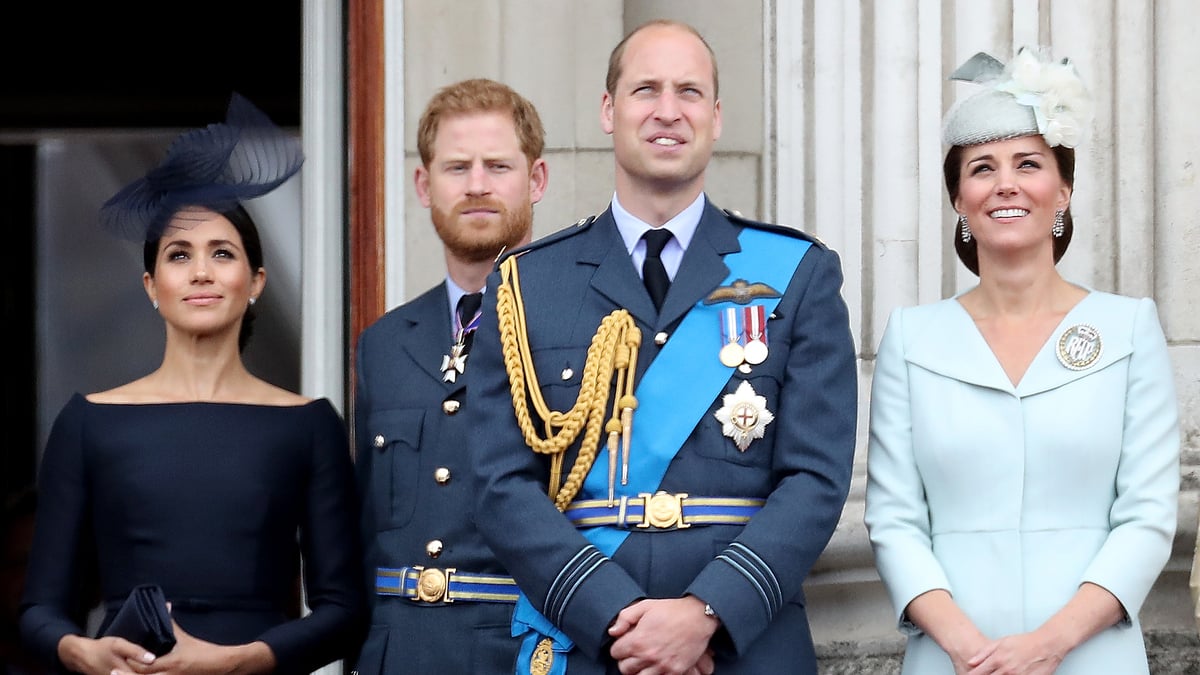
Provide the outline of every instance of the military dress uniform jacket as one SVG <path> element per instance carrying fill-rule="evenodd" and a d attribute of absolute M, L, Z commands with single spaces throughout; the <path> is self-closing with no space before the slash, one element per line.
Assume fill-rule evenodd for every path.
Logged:
<path fill-rule="evenodd" d="M 440 365 L 452 342 L 448 324 L 450 313 L 445 285 L 440 284 L 412 301 L 387 313 L 361 334 L 356 355 L 356 469 L 363 496 L 363 529 L 368 589 L 376 589 L 376 568 L 429 567 L 454 568 L 460 572 L 505 574 L 474 526 L 471 515 L 474 502 L 467 467 L 467 421 L 460 408 L 472 366 L 454 383 L 444 382 Z M 373 595 L 371 627 L 356 668 L 363 675 L 410 673 L 478 673 L 511 672 L 518 644 L 508 635 L 513 604 L 468 602 L 418 602 L 404 597 Z"/>
<path fill-rule="evenodd" d="M 675 598 L 691 592 L 712 606 L 724 624 L 715 639 L 718 673 L 816 672 L 801 584 L 835 530 L 849 487 L 855 442 L 856 368 L 838 256 L 815 240 L 793 273 L 767 325 L 769 357 L 746 373 L 730 367 L 728 380 L 675 455 L 658 489 L 697 496 L 766 498 L 766 504 L 747 524 L 702 526 L 654 532 L 633 528 L 612 557 L 598 560 L 588 541 L 547 498 L 548 459 L 528 449 L 515 418 L 498 335 L 495 293 L 489 293 L 471 359 L 472 466 L 479 482 L 478 520 L 481 531 L 536 609 L 574 641 L 567 673 L 615 672 L 606 629 L 622 608 L 641 598 Z M 643 334 L 637 366 L 639 380 L 659 350 L 655 334 L 669 336 L 687 311 L 718 288 L 729 272 L 722 257 L 740 250 L 737 237 L 742 228 L 770 229 L 791 237 L 809 238 L 797 230 L 743 220 L 708 204 L 658 314 L 616 229 L 611 211 L 516 251 L 529 343 L 542 392 L 551 410 L 568 411 L 578 396 L 587 348 L 602 318 L 618 308 L 628 308 Z M 775 419 L 741 452 L 713 415 L 732 392 L 748 382 Z M 718 359 L 721 328 L 714 324 L 705 358 Z M 675 374 L 681 391 L 690 385 L 687 371 Z M 577 455 L 578 442 L 566 454 L 567 471 Z M 657 422 L 634 416 L 634 429 Z M 488 288 L 497 288 L 500 278 L 494 274 Z"/>
<path fill-rule="evenodd" d="M 1130 619 L 1104 630 L 1067 654 L 1056 674 L 1148 673 L 1138 612 L 1170 554 L 1175 533 L 1179 478 L 1179 431 L 1172 370 L 1153 301 L 1092 291 L 1065 316 L 1014 387 L 968 314 L 956 298 L 893 311 L 881 341 L 873 380 L 865 517 L 881 578 L 889 593 L 900 629 L 909 635 L 903 672 L 921 675 L 955 672 L 949 658 L 936 642 L 907 621 L 903 611 L 914 598 L 932 589 L 945 589 L 981 632 L 993 639 L 1034 630 L 1065 605 L 1085 581 L 1111 591 Z M 1077 326 L 1089 326 L 1099 339 L 1092 351 L 1065 352 L 1060 363 L 1059 345 L 1069 346 Z"/>

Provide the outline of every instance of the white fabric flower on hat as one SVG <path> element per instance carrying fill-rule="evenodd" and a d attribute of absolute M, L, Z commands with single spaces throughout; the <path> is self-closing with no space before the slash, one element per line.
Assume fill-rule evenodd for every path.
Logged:
<path fill-rule="evenodd" d="M 995 89 L 1011 94 L 1017 102 L 1030 107 L 1036 118 L 1038 130 L 1049 146 L 1076 147 L 1083 139 L 1091 123 L 1093 111 L 1089 95 L 1073 64 L 1068 59 L 1052 60 L 1046 52 L 1022 47 L 1007 66 L 1003 77 L 994 85 Z"/>

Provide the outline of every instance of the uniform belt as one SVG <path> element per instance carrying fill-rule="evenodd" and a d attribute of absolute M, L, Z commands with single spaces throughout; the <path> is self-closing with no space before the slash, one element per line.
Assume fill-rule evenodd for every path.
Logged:
<path fill-rule="evenodd" d="M 453 568 L 434 568 L 422 566 L 408 566 L 399 568 L 376 568 L 376 594 L 406 598 L 416 602 L 430 604 L 445 604 L 464 601 L 477 602 L 515 603 L 519 595 L 515 581 L 510 576 L 461 572 Z"/>
<path fill-rule="evenodd" d="M 636 497 L 624 496 L 611 504 L 607 499 L 577 500 L 567 507 L 565 514 L 579 529 L 600 526 L 633 527 L 653 531 L 683 529 L 696 525 L 744 524 L 765 505 L 765 499 L 757 498 L 691 496 L 686 493 L 669 493 L 661 491 L 653 494 L 643 492 Z"/>

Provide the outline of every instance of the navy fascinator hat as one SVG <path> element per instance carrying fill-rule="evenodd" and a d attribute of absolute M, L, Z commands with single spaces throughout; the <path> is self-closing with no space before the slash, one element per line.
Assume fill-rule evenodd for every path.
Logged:
<path fill-rule="evenodd" d="M 229 104 L 225 121 L 183 133 L 172 142 L 163 161 L 143 177 L 121 189 L 102 206 L 99 217 L 102 227 L 120 237 L 136 241 L 148 241 L 159 238 L 172 218 L 183 209 L 199 207 L 222 213 L 246 200 L 266 195 L 299 171 L 304 159 L 299 139 L 282 131 L 260 110 L 239 94 L 234 93 Z"/>

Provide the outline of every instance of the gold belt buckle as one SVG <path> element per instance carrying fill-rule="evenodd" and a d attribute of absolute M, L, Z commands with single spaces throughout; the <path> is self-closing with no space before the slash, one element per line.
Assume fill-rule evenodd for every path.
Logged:
<path fill-rule="evenodd" d="M 653 494 L 640 492 L 639 496 L 643 501 L 643 520 L 637 524 L 637 528 L 684 529 L 691 526 L 684 521 L 682 512 L 683 500 L 688 497 L 687 493 L 670 494 L 664 491 L 660 491 Z"/>
<path fill-rule="evenodd" d="M 456 570 L 456 568 L 448 568 L 444 570 L 437 568 L 427 568 L 423 566 L 414 566 L 413 569 L 419 571 L 416 587 L 416 597 L 412 600 L 420 602 L 435 603 L 440 602 L 451 603 L 454 601 L 448 595 L 450 577 Z"/>

